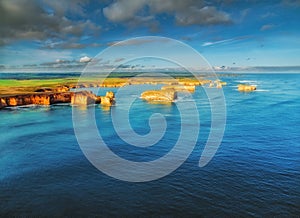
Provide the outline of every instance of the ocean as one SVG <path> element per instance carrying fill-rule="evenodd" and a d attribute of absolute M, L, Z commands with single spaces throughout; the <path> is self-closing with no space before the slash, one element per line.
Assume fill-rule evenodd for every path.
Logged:
<path fill-rule="evenodd" d="M 148 182 L 130 182 L 117 179 L 98 170 L 87 158 L 78 143 L 74 131 L 72 117 L 72 109 L 71 105 L 34 106 L 0 109 L 0 201 L 0 216 L 148 216 L 202 216 L 206 217 L 219 216 L 241 216 L 245 217 L 278 216 L 299 216 L 300 212 L 300 91 L 300 74 L 258 74 L 239 74 L 220 78 L 228 83 L 223 88 L 226 105 L 226 125 L 222 142 L 212 160 L 205 167 L 199 167 L 199 160 L 211 129 L 211 112 L 206 94 L 200 86 L 191 96 L 181 94 L 178 101 L 189 101 L 194 99 L 199 109 L 199 114 L 190 113 L 191 124 L 196 117 L 200 116 L 200 133 L 190 132 L 190 138 L 197 136 L 196 145 L 184 163 L 168 175 Z M 154 113 L 162 115 L 166 122 L 166 132 L 157 143 L 149 147 L 138 147 L 130 145 L 120 138 L 115 130 L 112 115 L 121 112 L 123 103 L 127 101 L 126 94 L 113 108 L 104 108 L 99 105 L 73 109 L 83 114 L 93 111 L 99 132 L 111 151 L 120 157 L 129 161 L 144 162 L 156 160 L 171 151 L 179 136 L 182 128 L 193 128 L 187 123 L 181 124 L 181 113 L 175 103 L 168 105 L 147 103 L 139 98 L 139 92 L 150 87 L 146 85 L 136 86 L 136 93 L 128 93 L 128 100 L 135 98 L 128 113 L 131 126 L 136 134 L 145 135 L 153 129 L 162 127 L 162 122 L 151 122 L 150 129 L 149 118 Z M 257 91 L 248 93 L 237 92 L 238 83 L 246 83 L 257 85 Z M 33 77 L 29 74 L 0 74 L 0 78 L 10 78 L 21 79 Z M 57 78 L 61 75 L 41 74 L 40 78 Z M 108 90 L 119 91 L 115 88 L 101 88 L 98 93 L 102 95 Z M 129 129 L 124 128 L 118 131 L 125 135 L 133 134 Z M 92 132 L 86 127 L 85 137 L 93 138 Z M 114 165 L 107 155 L 106 164 Z M 84 118 L 81 125 L 86 125 Z"/>

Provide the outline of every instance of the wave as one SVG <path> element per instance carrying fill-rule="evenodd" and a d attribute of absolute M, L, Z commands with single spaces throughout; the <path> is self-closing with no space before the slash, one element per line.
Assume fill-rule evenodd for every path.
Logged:
<path fill-rule="evenodd" d="M 254 91 L 258 92 L 269 92 L 271 90 L 260 89 L 258 89 Z"/>
<path fill-rule="evenodd" d="M 238 80 L 234 82 L 243 83 L 254 84 L 252 85 L 257 84 L 259 83 L 259 82 L 255 80 Z"/>
<path fill-rule="evenodd" d="M 285 100 L 283 101 L 282 101 L 270 104 L 271 107 L 283 105 L 291 105 L 295 104 L 295 101 L 293 100 Z"/>

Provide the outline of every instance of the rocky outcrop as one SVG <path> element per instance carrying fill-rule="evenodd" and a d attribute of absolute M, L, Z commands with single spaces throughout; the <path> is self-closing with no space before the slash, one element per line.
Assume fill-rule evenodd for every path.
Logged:
<path fill-rule="evenodd" d="M 86 105 L 95 104 L 98 99 L 97 100 L 97 96 L 90 91 L 83 91 L 81 92 L 75 92 L 71 94 L 71 104 L 76 105 Z"/>
<path fill-rule="evenodd" d="M 6 99 L 2 98 L 0 98 L 0 109 L 6 107 L 7 107 Z"/>
<path fill-rule="evenodd" d="M 101 105 L 106 106 L 111 106 L 115 104 L 115 96 L 113 92 L 110 91 L 105 93 L 107 94 L 104 96 L 99 97 L 102 99 L 100 101 Z"/>
<path fill-rule="evenodd" d="M 239 84 L 238 86 L 238 90 L 241 91 L 247 92 L 256 90 L 256 86 L 252 85 Z"/>
<path fill-rule="evenodd" d="M 168 86 L 164 86 L 160 89 L 163 90 L 165 90 L 172 89 L 178 92 L 185 92 L 183 91 L 194 92 L 195 90 L 195 86 L 193 85 L 187 85 L 189 86 L 185 85 L 166 85 Z"/>
<path fill-rule="evenodd" d="M 152 90 L 146 91 L 141 94 L 141 98 L 148 101 L 165 102 L 173 102 L 177 97 L 177 92 L 173 89 L 168 89 L 166 90 Z"/>
<path fill-rule="evenodd" d="M 72 93 L 68 92 L 64 92 L 60 93 L 54 93 L 50 95 L 50 104 L 66 103 L 70 103 L 71 101 L 71 97 Z"/>
<path fill-rule="evenodd" d="M 38 93 L 47 92 L 68 92 L 70 90 L 69 86 L 65 85 L 61 86 L 58 86 L 54 88 L 44 87 L 37 88 L 34 92 L 40 92 Z"/>
<path fill-rule="evenodd" d="M 33 91 L 36 92 L 40 92 L 38 93 L 43 92 L 53 92 L 53 89 L 51 88 L 46 87 L 43 87 L 39 88 Z"/>
<path fill-rule="evenodd" d="M 1 108 L 9 106 L 9 107 L 27 105 L 31 104 L 42 105 L 50 105 L 50 95 L 46 94 L 27 94 L 23 95 L 19 95 L 3 97 L 0 98 L 0 103 L 1 101 L 0 108 Z"/>
<path fill-rule="evenodd" d="M 68 92 L 70 90 L 69 86 L 64 85 L 62 86 L 57 86 L 54 90 L 54 92 Z"/>

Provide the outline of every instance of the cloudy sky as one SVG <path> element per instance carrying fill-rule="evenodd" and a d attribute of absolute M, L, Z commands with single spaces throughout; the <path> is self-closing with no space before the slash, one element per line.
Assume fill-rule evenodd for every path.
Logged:
<path fill-rule="evenodd" d="M 183 42 L 191 46 L 199 52 L 214 66 L 239 67 L 277 67 L 300 66 L 300 0 L 211 0 L 117 0 L 113 1 L 103 0 L 0 0 L 0 68 L 41 68 L 45 66 L 50 67 L 72 67 L 87 63 L 101 51 L 117 42 L 134 37 L 149 36 L 158 36 L 169 37 Z M 124 57 L 120 57 L 105 61 L 117 63 Z M 150 66 L 156 66 L 152 62 Z"/>

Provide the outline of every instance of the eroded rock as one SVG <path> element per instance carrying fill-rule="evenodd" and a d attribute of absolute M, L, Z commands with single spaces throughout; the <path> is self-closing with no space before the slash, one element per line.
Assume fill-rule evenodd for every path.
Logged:
<path fill-rule="evenodd" d="M 62 92 L 64 93 L 54 93 L 50 95 L 50 104 L 65 103 L 70 103 L 71 101 L 71 93 L 67 92 Z"/>
<path fill-rule="evenodd" d="M 101 105 L 107 106 L 111 106 L 115 104 L 115 96 L 113 92 L 112 91 L 108 91 L 105 96 L 101 96 L 101 102 L 100 100 Z"/>
<path fill-rule="evenodd" d="M 141 94 L 141 98 L 148 101 L 167 102 L 173 102 L 177 97 L 177 92 L 173 89 L 168 89 L 166 90 L 152 90 L 146 91 Z"/>
<path fill-rule="evenodd" d="M 193 85 L 166 85 L 167 86 L 163 86 L 161 89 L 161 90 L 165 90 L 172 89 L 178 92 L 185 92 L 183 91 L 194 92 L 195 90 L 195 86 Z"/>
<path fill-rule="evenodd" d="M 94 94 L 90 91 L 82 91 L 80 92 L 76 92 L 72 93 L 71 98 L 71 104 L 76 105 L 84 105 L 95 104 L 95 102 L 97 98 L 95 94 Z"/>
<path fill-rule="evenodd" d="M 256 90 L 256 86 L 252 85 L 239 84 L 238 86 L 238 90 L 241 91 L 243 91 L 247 92 Z"/>

